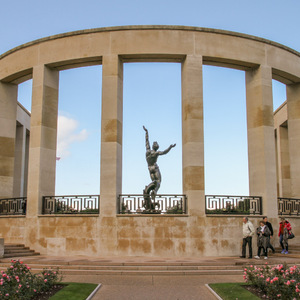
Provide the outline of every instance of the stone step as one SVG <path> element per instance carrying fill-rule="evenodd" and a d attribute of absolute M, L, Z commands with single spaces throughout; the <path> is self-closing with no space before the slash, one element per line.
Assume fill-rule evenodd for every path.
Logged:
<path fill-rule="evenodd" d="M 174 275 L 212 275 L 242 275 L 242 269 L 230 270 L 181 270 L 183 271 L 177 270 L 134 270 L 132 271 L 128 270 L 124 271 L 116 270 L 79 270 L 64 269 L 60 270 L 63 275 L 119 275 Z"/>
<path fill-rule="evenodd" d="M 209 263 L 205 262 L 200 263 L 198 262 L 167 262 L 169 261 L 155 262 L 150 261 L 142 262 L 119 262 L 106 260 L 100 261 L 102 260 L 74 260 L 70 261 L 64 260 L 49 259 L 45 260 L 41 255 L 40 259 L 35 258 L 35 259 L 31 261 L 29 260 L 25 263 L 32 265 L 53 265 L 64 266 L 68 265 L 83 266 L 105 266 L 103 267 L 110 266 L 147 266 L 163 266 L 172 267 L 181 266 L 185 267 L 192 266 L 210 266 L 221 267 L 230 265 L 234 266 L 236 264 L 221 263 L 215 262 Z M 4 263 L 10 263 L 10 260 L 1 260 L 0 265 Z"/>
<path fill-rule="evenodd" d="M 60 268 L 61 270 L 65 269 L 72 270 L 92 270 L 99 271 L 103 270 L 134 271 L 138 270 L 145 271 L 189 271 L 206 270 L 210 271 L 219 270 L 238 270 L 236 269 L 242 270 L 242 266 L 231 265 L 227 266 L 207 266 L 203 265 L 187 266 L 152 266 L 148 265 L 142 266 L 126 266 L 122 265 L 116 266 L 107 266 L 75 265 L 63 265 L 53 264 L 50 268 Z M 41 269 L 46 265 L 38 264 L 30 264 L 32 269 Z M 11 265 L 7 263 L 0 263 L 0 269 L 5 269 Z"/>
<path fill-rule="evenodd" d="M 38 253 L 28 247 L 27 247 L 23 244 L 5 244 L 4 247 L 4 253 L 3 258 L 16 258 L 26 256 L 36 256 L 41 254 L 39 253 Z"/>
<path fill-rule="evenodd" d="M 288 255 L 282 254 L 281 253 L 277 254 L 276 253 L 274 254 L 273 255 L 274 258 L 281 258 L 283 260 L 286 258 L 284 257 L 291 258 L 300 259 L 300 254 L 293 254 L 289 252 L 289 254 Z"/>
<path fill-rule="evenodd" d="M 81 276 L 86 275 L 174 275 L 216 275 L 241 275 L 243 271 L 241 268 L 237 268 L 229 270 L 228 269 L 224 270 L 221 269 L 217 270 L 202 269 L 196 270 L 185 270 L 187 269 L 179 270 L 155 270 L 151 269 L 147 270 L 146 269 L 128 270 L 115 269 L 115 270 L 106 269 L 100 270 L 94 270 L 96 269 L 91 270 L 71 268 L 60 268 L 61 274 L 66 275 L 77 275 Z M 30 270 L 34 273 L 39 273 L 43 271 L 43 268 L 33 268 Z M 0 270 L 6 270 L 6 268 L 0 267 Z"/>
<path fill-rule="evenodd" d="M 246 260 L 235 259 L 224 261 L 223 262 L 210 260 L 204 261 L 129 261 L 99 260 L 83 259 L 68 260 L 68 258 L 54 258 L 40 256 L 42 257 L 22 258 L 23 262 L 27 264 L 31 268 L 32 272 L 37 273 L 41 272 L 45 268 L 58 268 L 63 275 L 73 275 L 77 276 L 92 275 L 123 275 L 127 276 L 134 275 L 138 276 L 143 275 L 151 276 L 160 275 L 166 275 L 173 276 L 178 275 L 182 276 L 187 275 L 242 275 L 244 268 L 250 265 L 263 265 L 268 261 L 270 267 L 275 266 L 282 261 L 281 257 L 276 257 L 267 261 L 264 259 L 259 260 L 251 259 L 253 260 L 244 259 Z M 0 270 L 6 270 L 10 265 L 10 259 L 0 259 Z M 299 259 L 289 259 L 289 265 L 299 264 Z"/>
<path fill-rule="evenodd" d="M 294 245 L 289 243 L 289 248 L 296 250 L 300 250 L 300 245 L 296 244 L 294 244 Z M 275 250 L 281 250 L 281 246 L 277 246 L 276 245 Z"/>
<path fill-rule="evenodd" d="M 4 249 L 7 250 L 12 250 L 25 249 L 29 249 L 29 247 L 21 246 L 16 246 L 18 245 L 14 246 L 6 246 L 5 244 Z"/>
<path fill-rule="evenodd" d="M 11 253 L 15 253 L 30 252 L 34 252 L 34 250 L 30 250 L 30 248 L 29 247 L 25 247 L 23 248 L 13 249 L 9 249 L 5 248 L 4 251 L 4 253 L 8 254 Z"/>
<path fill-rule="evenodd" d="M 234 263 L 231 265 L 219 265 L 213 264 L 209 265 L 194 263 L 194 265 L 186 266 L 183 265 L 179 266 L 172 266 L 168 265 L 160 266 L 142 263 L 133 266 L 122 263 L 114 263 L 114 265 L 97 265 L 85 264 L 87 265 L 80 264 L 61 262 L 53 264 L 42 264 L 32 263 L 27 261 L 27 263 L 31 268 L 32 272 L 37 273 L 42 271 L 44 267 L 51 268 L 59 268 L 61 273 L 64 275 L 137 275 L 230 275 L 241 275 L 246 264 L 238 263 Z M 248 264 L 263 265 L 267 262 L 264 260 L 251 260 Z M 2 262 L 0 265 L 0 270 L 5 270 L 11 265 L 7 262 Z M 273 266 L 272 262 L 269 266 Z M 277 266 L 277 263 L 273 264 Z"/>
<path fill-rule="evenodd" d="M 300 256 L 300 246 L 297 246 L 289 245 L 288 249 L 289 254 L 287 255 L 295 255 Z M 281 254 L 282 248 L 280 247 L 276 247 L 275 249 L 276 253 L 271 255 L 284 255 L 282 254 Z"/>
<path fill-rule="evenodd" d="M 37 252 L 22 252 L 20 253 L 7 253 L 9 254 L 4 253 L 3 258 L 15 258 L 17 259 L 21 257 L 30 256 L 37 256 L 41 254 Z"/>

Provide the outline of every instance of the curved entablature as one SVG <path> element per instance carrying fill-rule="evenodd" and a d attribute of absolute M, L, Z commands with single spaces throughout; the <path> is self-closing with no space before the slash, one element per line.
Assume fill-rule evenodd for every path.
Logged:
<path fill-rule="evenodd" d="M 21 82 L 31 77 L 33 67 L 39 65 L 45 65 L 53 69 L 62 70 L 82 66 L 101 64 L 103 56 L 117 54 L 125 62 L 145 62 L 149 61 L 162 62 L 182 62 L 188 54 L 202 59 L 203 64 L 226 67 L 243 70 L 247 70 L 263 65 L 271 66 L 273 78 L 287 84 L 300 82 L 300 53 L 290 48 L 268 40 L 244 34 L 221 30 L 205 28 L 178 26 L 123 26 L 121 27 L 99 28 L 72 32 L 51 36 L 27 43 L 8 51 L 0 56 L 0 80 L 4 82 Z"/>

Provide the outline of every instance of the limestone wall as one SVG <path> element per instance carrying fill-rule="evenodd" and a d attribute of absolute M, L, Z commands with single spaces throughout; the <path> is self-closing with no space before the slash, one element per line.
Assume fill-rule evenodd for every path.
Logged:
<path fill-rule="evenodd" d="M 32 226 L 33 221 L 25 218 L 0 218 L 0 236 L 5 237 L 5 243 L 24 243 L 42 254 L 53 255 L 70 255 L 107 256 L 135 256 L 182 257 L 205 256 L 241 256 L 242 234 L 242 217 L 229 217 L 225 216 L 217 217 L 192 217 L 184 216 L 180 217 L 166 216 L 121 216 L 115 217 L 64 217 L 46 216 L 40 217 L 36 220 L 36 225 Z M 286 218 L 292 225 L 296 238 L 289 241 L 290 245 L 299 244 L 300 230 L 300 219 L 296 217 Z M 280 218 L 273 218 L 268 220 L 273 224 L 274 232 L 272 242 L 274 246 L 279 246 L 278 233 Z M 257 228 L 262 217 L 258 216 L 248 218 Z M 256 238 L 253 238 L 253 251 L 256 252 Z"/>

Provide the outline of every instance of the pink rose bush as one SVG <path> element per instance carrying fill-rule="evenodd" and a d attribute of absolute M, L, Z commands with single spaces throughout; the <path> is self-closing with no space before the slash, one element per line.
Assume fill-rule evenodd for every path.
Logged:
<path fill-rule="evenodd" d="M 259 289 L 264 293 L 266 299 L 276 299 L 289 300 L 300 299 L 300 269 L 296 265 L 289 267 L 281 264 L 274 267 L 270 267 L 267 263 L 265 265 L 257 267 L 252 265 L 248 268 L 244 268 L 244 280 Z"/>
<path fill-rule="evenodd" d="M 52 270 L 44 269 L 41 274 L 33 274 L 30 267 L 29 267 L 21 261 L 17 260 L 11 260 L 11 266 L 5 271 L 1 271 L 0 276 L 0 299 L 8 299 L 12 300 L 17 299 L 32 299 L 36 294 L 45 292 L 49 290 L 54 284 L 62 280 L 62 276 L 60 274 L 58 269 Z"/>

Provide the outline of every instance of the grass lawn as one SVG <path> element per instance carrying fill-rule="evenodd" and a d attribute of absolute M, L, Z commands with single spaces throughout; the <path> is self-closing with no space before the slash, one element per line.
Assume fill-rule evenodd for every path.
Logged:
<path fill-rule="evenodd" d="M 222 299 L 227 300 L 237 300 L 235 299 L 242 300 L 257 300 L 261 299 L 259 298 L 241 286 L 241 285 L 245 285 L 245 283 L 215 283 L 213 284 L 209 284 L 209 285 Z"/>
<path fill-rule="evenodd" d="M 65 287 L 49 299 L 53 300 L 85 300 L 93 291 L 97 286 L 97 284 L 85 283 L 60 283 L 67 286 Z"/>

